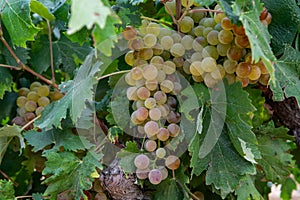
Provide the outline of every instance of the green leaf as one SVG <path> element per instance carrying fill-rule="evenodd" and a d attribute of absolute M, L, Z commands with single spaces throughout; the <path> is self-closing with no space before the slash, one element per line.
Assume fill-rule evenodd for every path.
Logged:
<path fill-rule="evenodd" d="M 288 130 L 284 128 L 274 128 L 274 124 L 273 127 L 265 127 L 259 130 L 257 138 L 258 138 L 258 144 L 261 154 L 262 158 L 257 160 L 258 164 L 263 168 L 265 175 L 266 179 L 275 182 L 282 182 L 290 173 L 289 169 L 293 164 L 292 155 L 286 152 L 292 148 L 286 141 L 286 139 L 281 139 L 281 135 L 286 135 Z"/>
<path fill-rule="evenodd" d="M 182 200 L 183 198 L 183 194 L 181 190 L 176 183 L 176 180 L 172 179 L 166 179 L 166 180 L 160 183 L 156 188 L 156 190 L 153 197 L 153 200 Z"/>
<path fill-rule="evenodd" d="M 15 198 L 15 193 L 13 183 L 11 181 L 3 180 L 1 178 L 0 183 L 0 199 L 10 200 L 14 200 Z"/>
<path fill-rule="evenodd" d="M 277 1 L 269 0 L 262 0 L 265 6 L 272 15 L 272 22 L 269 24 L 268 29 L 271 35 L 272 35 L 271 44 L 272 49 L 275 55 L 279 55 L 283 53 L 286 45 L 292 45 L 296 35 L 300 27 L 300 10 L 296 3 L 296 1 L 292 0 L 275 0 Z"/>
<path fill-rule="evenodd" d="M 29 131 L 28 130 L 24 136 L 24 137 L 30 145 L 34 147 L 32 150 L 35 152 L 41 150 L 48 145 L 53 144 L 52 150 L 59 150 L 60 147 L 64 147 L 64 150 L 69 151 L 73 151 L 89 149 L 94 145 L 90 143 L 87 139 L 87 138 L 79 136 L 73 134 L 71 130 L 66 130 L 52 129 L 47 131 L 39 132 L 33 130 Z"/>
<path fill-rule="evenodd" d="M 32 12 L 34 12 L 38 14 L 45 19 L 50 21 L 55 19 L 55 16 L 51 13 L 49 12 L 48 8 L 44 6 L 41 2 L 35 0 L 31 0 L 30 4 L 30 8 Z"/>
<path fill-rule="evenodd" d="M 69 29 L 67 33 L 72 34 L 78 31 L 85 26 L 89 29 L 91 29 L 94 24 L 97 24 L 102 30 L 105 26 L 107 17 L 112 13 L 109 7 L 105 6 L 102 1 L 96 0 L 91 0 L 87 1 L 81 0 L 73 0 L 71 6 L 71 15 L 69 23 Z"/>
<path fill-rule="evenodd" d="M 276 71 L 275 72 L 276 84 L 271 83 L 271 88 L 273 92 L 273 99 L 276 101 L 282 101 L 285 97 L 287 98 L 293 96 L 297 99 L 298 102 L 300 102 L 300 79 L 299 81 L 300 74 L 299 70 L 300 62 L 300 52 L 295 50 L 291 47 L 287 47 L 282 57 L 276 62 L 275 67 Z"/>
<path fill-rule="evenodd" d="M 126 147 L 122 150 L 130 152 L 139 153 L 140 151 L 138 147 L 136 142 L 132 141 L 127 141 L 126 143 Z"/>
<path fill-rule="evenodd" d="M 4 95 L 6 91 L 11 92 L 11 87 L 13 83 L 12 77 L 8 69 L 0 67 L 0 81 L 1 79 L 0 84 L 0 99 L 3 99 Z"/>
<path fill-rule="evenodd" d="M 212 0 L 195 0 L 195 2 L 201 6 L 206 6 L 207 7 L 214 3 L 216 1 Z"/>
<path fill-rule="evenodd" d="M 252 176 L 246 175 L 241 179 L 237 189 L 236 189 L 235 193 L 237 196 L 238 197 L 237 200 L 244 200 L 249 199 L 262 200 L 264 199 L 261 195 L 257 190 L 254 184 L 254 182 L 251 177 Z"/>
<path fill-rule="evenodd" d="M 3 126 L 5 127 L 0 128 L 0 165 L 9 144 L 13 139 L 14 137 L 18 137 L 19 139 L 20 144 L 21 148 L 25 148 L 25 145 L 24 140 L 21 134 L 21 129 L 20 127 L 15 125 L 11 126 L 9 125 Z"/>
<path fill-rule="evenodd" d="M 90 54 L 86 59 L 82 66 L 80 67 L 76 76 L 73 80 L 61 84 L 60 86 L 63 92 L 67 92 L 63 98 L 58 101 L 54 102 L 49 105 L 43 110 L 42 115 L 35 123 L 35 124 L 42 129 L 48 130 L 52 128 L 52 126 L 56 127 L 61 128 L 61 120 L 66 118 L 67 113 L 68 109 L 70 112 L 70 116 L 75 125 L 77 125 L 80 119 L 81 115 L 86 108 L 86 100 L 93 100 L 93 86 L 97 83 L 97 79 L 95 75 L 100 69 L 100 65 L 102 64 L 99 60 L 95 59 L 93 54 Z M 85 128 L 89 128 L 90 123 L 89 125 Z"/>
<path fill-rule="evenodd" d="M 41 193 L 33 193 L 32 196 L 33 200 L 43 200 L 43 197 Z"/>
<path fill-rule="evenodd" d="M 297 186 L 295 182 L 292 178 L 289 177 L 285 179 L 285 180 L 282 184 L 280 198 L 281 196 L 282 200 L 288 200 L 292 199 L 292 192 L 293 190 L 297 190 Z"/>
<path fill-rule="evenodd" d="M 92 185 L 92 179 L 91 174 L 94 172 L 96 167 L 101 168 L 102 167 L 99 161 L 101 159 L 102 155 L 89 151 L 85 157 L 81 160 L 76 157 L 73 153 L 67 152 L 57 153 L 52 151 L 45 154 L 47 161 L 44 166 L 46 166 L 43 171 L 43 175 L 52 175 L 46 179 L 43 183 L 49 184 L 44 194 L 45 195 L 50 195 L 52 199 L 56 199 L 57 194 L 63 191 L 70 190 L 75 199 L 78 200 L 82 197 L 85 197 L 83 190 L 91 189 Z"/>
<path fill-rule="evenodd" d="M 7 122 L 15 117 L 16 104 L 16 100 L 18 96 L 18 94 L 14 92 L 6 92 L 4 96 L 3 100 L 0 100 L 0 106 L 1 110 L 0 117 L 0 121 L 2 125 L 5 125 L 6 123 Z"/>
<path fill-rule="evenodd" d="M 259 18 L 262 7 L 259 0 L 254 0 L 247 3 L 243 0 L 238 0 L 234 5 L 234 11 L 239 17 L 242 23 L 249 40 L 251 46 L 252 58 L 253 61 L 257 62 L 261 59 L 269 72 L 271 81 L 275 82 L 274 68 L 272 62 L 274 62 L 276 59 L 274 55 L 270 46 L 270 35 L 265 25 L 261 23 Z"/>
<path fill-rule="evenodd" d="M 34 25 L 31 20 L 30 15 L 30 5 L 29 7 L 30 1 L 28 0 L 2 0 L 0 1 L 1 13 L 1 19 L 3 22 L 5 26 L 8 31 L 13 44 L 22 47 L 26 48 L 26 42 L 29 41 L 34 41 L 34 36 L 40 31 Z"/>

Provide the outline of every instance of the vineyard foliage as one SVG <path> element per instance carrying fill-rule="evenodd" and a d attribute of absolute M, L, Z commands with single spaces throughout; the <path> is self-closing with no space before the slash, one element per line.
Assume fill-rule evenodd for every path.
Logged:
<path fill-rule="evenodd" d="M 300 141 L 300 127 L 290 126 L 279 118 L 269 102 L 294 101 L 292 107 L 299 117 L 300 87 L 300 4 L 294 0 L 234 0 L 183 0 L 165 1 L 141 0 L 0 0 L 0 123 L 0 199 L 110 199 L 117 199 L 103 180 L 103 176 L 111 176 L 103 171 L 115 160 L 128 177 L 134 176 L 134 183 L 143 195 L 155 200 L 226 199 L 267 199 L 272 185 L 282 184 L 281 198 L 289 200 L 300 179 L 300 155 L 296 140 Z M 223 22 L 226 18 L 231 27 L 227 29 Z M 222 38 L 221 32 L 227 35 Z"/>

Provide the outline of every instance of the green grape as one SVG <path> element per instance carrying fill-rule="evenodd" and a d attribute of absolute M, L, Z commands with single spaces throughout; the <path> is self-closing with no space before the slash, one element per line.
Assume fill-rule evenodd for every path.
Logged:
<path fill-rule="evenodd" d="M 145 66 L 144 67 L 142 73 L 144 78 L 147 80 L 152 80 L 156 79 L 158 75 L 158 71 L 157 69 L 154 65 L 150 64 Z"/>
<path fill-rule="evenodd" d="M 148 139 L 148 141 L 147 139 L 144 145 L 145 150 L 146 148 L 146 151 L 151 152 L 155 151 L 157 147 L 157 143 L 153 140 Z"/>
<path fill-rule="evenodd" d="M 43 96 L 39 98 L 37 102 L 39 106 L 43 106 L 44 107 L 50 104 L 50 99 L 47 97 Z"/>
<path fill-rule="evenodd" d="M 174 85 L 172 81 L 168 80 L 165 80 L 160 83 L 160 87 L 161 91 L 166 92 L 164 93 L 169 93 L 174 89 Z"/>
<path fill-rule="evenodd" d="M 157 134 L 157 139 L 164 142 L 165 140 L 166 142 L 169 138 L 169 134 L 170 136 L 168 129 L 166 128 L 160 128 L 158 133 Z"/>
<path fill-rule="evenodd" d="M 184 46 L 180 43 L 175 43 L 171 48 L 170 50 L 171 54 L 175 57 L 182 57 L 184 55 L 185 51 L 185 50 Z"/>
<path fill-rule="evenodd" d="M 146 88 L 150 90 L 151 91 L 155 91 L 157 89 L 158 85 L 158 81 L 156 80 L 147 80 L 145 83 Z"/>
<path fill-rule="evenodd" d="M 159 126 L 157 122 L 153 121 L 148 121 L 144 126 L 144 130 L 147 135 L 148 138 L 155 136 L 158 132 L 159 130 Z"/>
<path fill-rule="evenodd" d="M 225 30 L 232 30 L 233 29 L 233 25 L 228 17 L 224 17 L 221 21 L 221 27 Z"/>
<path fill-rule="evenodd" d="M 193 12 L 191 15 L 191 16 L 193 19 L 195 23 L 199 23 L 201 19 L 205 18 L 207 14 L 206 12 Z M 203 9 L 203 7 L 195 7 L 192 9 Z"/>
<path fill-rule="evenodd" d="M 135 61 L 134 55 L 134 51 L 130 51 L 126 53 L 125 56 L 125 61 L 128 65 L 133 66 L 133 65 Z"/>
<path fill-rule="evenodd" d="M 36 116 L 42 115 L 41 114 L 44 109 L 44 107 L 43 106 L 39 106 L 35 111 Z"/>
<path fill-rule="evenodd" d="M 247 36 L 246 35 L 240 36 L 236 35 L 238 36 L 236 36 L 234 41 L 237 46 L 241 48 L 250 48 L 250 43 Z"/>
<path fill-rule="evenodd" d="M 207 38 L 207 36 L 209 33 L 210 32 L 214 29 L 211 27 L 206 27 L 205 29 L 204 27 L 203 33 L 203 37 Z"/>
<path fill-rule="evenodd" d="M 216 23 L 213 18 L 205 18 L 204 23 L 203 21 L 203 26 L 208 27 L 213 27 L 217 24 Z"/>
<path fill-rule="evenodd" d="M 163 64 L 164 63 L 164 59 L 160 56 L 153 56 L 151 60 L 150 61 L 151 64 Z"/>
<path fill-rule="evenodd" d="M 190 65 L 191 63 L 187 60 L 185 60 L 183 66 L 183 71 L 187 74 L 191 74 L 190 69 Z"/>
<path fill-rule="evenodd" d="M 160 109 L 158 108 L 153 108 L 149 110 L 149 116 L 151 120 L 156 121 L 160 120 L 162 115 Z"/>
<path fill-rule="evenodd" d="M 184 35 L 186 36 L 183 36 L 181 40 L 181 44 L 183 45 L 186 50 L 190 50 L 194 47 L 192 45 L 194 40 L 192 36 L 188 35 Z"/>
<path fill-rule="evenodd" d="M 200 40 L 196 38 L 196 40 L 195 38 L 192 44 L 192 47 L 194 51 L 198 52 L 202 52 L 203 48 L 203 46 L 197 41 Z"/>
<path fill-rule="evenodd" d="M 156 91 L 158 92 L 155 92 L 153 96 L 154 96 L 155 102 L 156 103 L 160 105 L 164 104 L 164 102 L 165 104 L 167 100 L 167 96 L 164 92 L 160 91 Z"/>
<path fill-rule="evenodd" d="M 151 184 L 155 185 L 159 184 L 162 180 L 162 174 L 160 170 L 156 169 L 152 169 L 150 172 L 149 171 L 148 178 Z"/>
<path fill-rule="evenodd" d="M 141 169 L 137 168 L 136 173 L 137 178 L 143 180 L 144 180 L 148 178 L 148 174 L 150 170 L 148 168 L 146 169 Z"/>
<path fill-rule="evenodd" d="M 213 78 L 218 81 L 218 80 L 222 80 L 224 77 L 226 73 L 225 70 L 222 65 L 217 65 L 217 69 L 210 73 L 210 74 L 212 77 Z"/>
<path fill-rule="evenodd" d="M 160 33 L 158 37 L 160 39 L 165 36 L 168 36 L 172 34 L 172 30 L 171 30 L 167 28 L 161 28 Z"/>
<path fill-rule="evenodd" d="M 46 85 L 41 85 L 43 86 L 39 86 L 37 90 L 37 94 L 40 96 L 42 96 L 46 97 L 50 94 L 50 90 L 48 86 Z"/>
<path fill-rule="evenodd" d="M 136 108 L 137 109 L 141 107 L 144 107 L 144 102 L 146 101 L 141 100 L 137 100 L 135 101 L 134 101 Z"/>
<path fill-rule="evenodd" d="M 124 78 L 125 78 L 125 82 L 129 85 L 131 86 L 135 86 L 135 80 L 133 80 L 130 73 L 127 73 Z"/>
<path fill-rule="evenodd" d="M 202 56 L 203 58 L 210 57 L 214 58 L 216 61 L 219 57 L 219 56 L 217 48 L 215 46 L 211 46 L 209 45 L 205 47 L 204 47 L 202 52 Z"/>
<path fill-rule="evenodd" d="M 163 69 L 162 69 L 165 73 L 166 74 L 171 74 L 175 73 L 176 69 L 176 66 L 174 62 L 170 61 L 166 61 L 165 63 L 164 61 Z"/>
<path fill-rule="evenodd" d="M 30 100 L 26 102 L 24 106 L 25 110 L 29 112 L 34 112 L 35 111 L 37 107 L 37 103 L 35 101 L 31 100 Z"/>
<path fill-rule="evenodd" d="M 174 64 L 175 62 L 176 67 L 182 67 L 184 62 L 184 59 L 181 57 L 176 57 L 174 58 L 173 59 Z"/>
<path fill-rule="evenodd" d="M 206 73 L 208 74 L 205 74 L 204 78 L 204 82 L 207 87 L 212 88 L 217 84 L 218 80 L 214 79 L 211 75 L 211 73 Z"/>
<path fill-rule="evenodd" d="M 234 60 L 226 59 L 223 64 L 224 68 L 226 72 L 226 73 L 231 74 L 235 73 L 237 66 L 238 62 Z"/>
<path fill-rule="evenodd" d="M 155 56 L 160 55 L 163 53 L 163 48 L 161 44 L 156 43 L 152 48 L 153 54 L 153 55 L 157 55 Z"/>
<path fill-rule="evenodd" d="M 202 60 L 201 65 L 201 67 L 204 72 L 210 72 L 214 71 L 217 67 L 217 64 L 215 59 L 211 57 L 206 57 Z"/>
<path fill-rule="evenodd" d="M 137 87 L 133 87 L 135 86 L 127 88 L 126 94 L 127 92 L 127 98 L 130 100 L 136 101 L 138 99 L 137 92 Z"/>
<path fill-rule="evenodd" d="M 41 83 L 36 81 L 36 82 L 31 83 L 30 88 L 31 91 L 35 91 L 40 85 L 41 87 Z"/>
<path fill-rule="evenodd" d="M 190 66 L 190 71 L 192 75 L 197 76 L 202 76 L 200 75 L 204 74 L 204 72 L 202 68 L 201 67 L 201 61 L 194 61 Z"/>
<path fill-rule="evenodd" d="M 167 116 L 167 121 L 170 123 L 179 123 L 181 118 L 179 117 L 181 117 L 179 113 L 174 111 L 170 111 L 168 115 Z"/>
<path fill-rule="evenodd" d="M 243 62 L 242 62 L 238 64 L 236 70 L 237 77 L 238 75 L 241 78 L 246 78 L 250 75 L 251 71 L 251 67 L 249 63 Z"/>
<path fill-rule="evenodd" d="M 141 23 L 140 29 L 139 30 L 140 34 L 145 35 L 146 33 L 146 29 L 148 25 L 150 22 L 147 20 L 142 20 Z"/>
<path fill-rule="evenodd" d="M 25 113 L 27 112 L 24 107 L 22 108 L 17 108 L 17 114 L 21 116 L 22 117 L 24 117 Z"/>
<path fill-rule="evenodd" d="M 217 45 L 219 42 L 218 36 L 219 32 L 215 30 L 213 30 L 209 32 L 207 36 L 207 40 L 210 45 Z"/>
<path fill-rule="evenodd" d="M 28 88 L 23 87 L 18 90 L 18 95 L 21 96 L 25 96 L 25 98 L 30 91 Z"/>
<path fill-rule="evenodd" d="M 39 95 L 34 91 L 30 91 L 27 95 L 27 99 L 30 100 L 37 102 L 38 98 L 39 100 Z"/>
<path fill-rule="evenodd" d="M 61 99 L 64 95 L 58 91 L 54 91 L 50 96 L 51 101 L 56 101 Z"/>
<path fill-rule="evenodd" d="M 147 33 L 150 33 L 156 36 L 158 36 L 160 32 L 161 28 L 159 24 L 152 22 L 150 22 L 146 29 Z"/>
<path fill-rule="evenodd" d="M 144 43 L 146 47 L 153 47 L 156 43 L 157 41 L 157 37 L 153 34 L 150 33 L 146 34 L 143 38 Z"/>
<path fill-rule="evenodd" d="M 251 71 L 249 75 L 248 76 L 249 80 L 254 81 L 259 79 L 261 75 L 261 71 L 259 67 L 260 66 L 255 65 L 251 65 Z"/>
<path fill-rule="evenodd" d="M 148 158 L 149 157 L 143 154 L 139 154 L 141 155 L 136 156 L 134 160 L 134 165 L 139 169 L 147 169 L 150 163 L 150 159 Z"/>
<path fill-rule="evenodd" d="M 150 48 L 145 48 L 141 49 L 138 53 L 138 56 L 143 60 L 148 60 L 152 58 L 153 56 L 153 50 Z"/>
<path fill-rule="evenodd" d="M 148 113 L 149 115 L 148 109 L 147 109 L 144 107 L 140 107 L 135 111 L 133 112 L 136 112 L 136 118 L 140 121 L 145 121 L 148 117 Z"/>
<path fill-rule="evenodd" d="M 201 61 L 203 59 L 202 54 L 201 52 L 194 52 L 191 57 L 190 60 L 190 62 Z"/>
<path fill-rule="evenodd" d="M 132 40 L 131 39 L 128 43 L 128 47 L 129 49 L 138 51 L 144 48 L 144 43 L 142 39 L 143 38 L 137 37 L 139 38 L 136 38 Z"/>
<path fill-rule="evenodd" d="M 221 30 L 218 34 L 218 39 L 220 43 L 225 44 L 230 44 L 233 40 L 233 35 L 231 31 L 229 30 Z"/>
<path fill-rule="evenodd" d="M 243 49 L 242 49 L 237 46 L 234 45 L 230 47 L 227 52 L 227 57 L 232 60 L 236 60 L 237 61 L 241 59 L 243 55 Z"/>
<path fill-rule="evenodd" d="M 165 157 L 166 155 L 166 150 L 163 148 L 157 148 L 156 152 L 154 153 L 156 153 L 156 157 L 160 158 L 161 159 Z"/>
<path fill-rule="evenodd" d="M 164 71 L 162 70 L 158 70 L 158 74 L 157 79 L 158 83 L 160 83 L 166 79 L 166 75 Z"/>
<path fill-rule="evenodd" d="M 227 16 L 225 14 L 224 12 L 218 12 L 220 13 L 215 13 L 214 15 L 214 19 L 215 23 L 221 23 L 222 19 Z M 216 9 L 214 10 L 218 10 L 223 11 L 221 9 Z"/>
<path fill-rule="evenodd" d="M 19 108 L 23 108 L 28 100 L 27 97 L 23 96 L 19 96 L 16 101 L 16 103 Z"/>
<path fill-rule="evenodd" d="M 222 30 L 223 30 L 221 26 L 221 23 L 217 23 L 214 27 L 213 29 L 219 32 Z"/>
<path fill-rule="evenodd" d="M 150 97 L 148 98 L 144 101 L 144 103 L 145 107 L 149 109 L 153 109 L 156 105 L 157 102 L 155 98 Z"/>
<path fill-rule="evenodd" d="M 192 18 L 188 16 L 184 16 L 182 20 L 180 21 L 179 22 L 179 26 L 180 30 L 182 33 L 186 33 L 190 32 L 193 28 L 194 26 L 194 22 Z"/>
<path fill-rule="evenodd" d="M 231 47 L 231 44 L 225 44 L 219 43 L 217 46 L 217 51 L 220 56 L 227 56 L 228 49 Z"/>
<path fill-rule="evenodd" d="M 166 60 L 170 59 L 171 55 L 169 51 L 164 50 L 162 54 L 161 55 L 164 60 Z"/>
<path fill-rule="evenodd" d="M 126 27 L 122 33 L 122 34 L 124 38 L 124 39 L 129 40 L 130 40 L 134 39 L 137 35 L 137 33 L 136 29 L 132 26 L 126 26 Z"/>
<path fill-rule="evenodd" d="M 169 155 L 166 159 L 165 162 L 165 166 L 171 170 L 175 170 L 179 168 L 180 164 L 180 161 L 178 157 L 173 155 Z"/>
<path fill-rule="evenodd" d="M 182 38 L 180 34 L 176 32 L 173 32 L 171 36 L 173 40 L 174 43 L 180 43 L 181 42 L 181 38 Z"/>
<path fill-rule="evenodd" d="M 194 3 L 194 0 L 182 0 L 181 2 L 182 6 L 187 8 L 191 7 Z"/>
<path fill-rule="evenodd" d="M 30 112 L 28 112 L 24 114 L 24 118 L 26 122 L 28 122 L 32 120 L 36 117 L 34 113 Z"/>
<path fill-rule="evenodd" d="M 150 97 L 150 93 L 149 89 L 148 89 L 145 87 L 139 87 L 141 88 L 137 89 L 136 93 L 138 98 L 142 100 L 145 100 Z"/>
<path fill-rule="evenodd" d="M 203 30 L 206 28 L 204 26 L 200 25 L 198 27 L 197 25 L 194 29 L 193 27 L 193 31 L 194 35 L 198 37 L 199 36 L 203 36 Z"/>
<path fill-rule="evenodd" d="M 171 14 L 175 16 L 176 14 L 176 1 L 174 0 L 170 1 L 168 1 L 166 2 L 165 11 L 169 14 Z"/>
<path fill-rule="evenodd" d="M 168 50 L 173 46 L 174 42 L 172 37 L 168 35 L 163 37 L 162 37 L 160 41 L 161 45 L 162 46 L 164 50 Z"/>
<path fill-rule="evenodd" d="M 195 41 L 199 43 L 202 47 L 204 47 L 208 45 L 208 43 L 205 37 L 204 36 L 200 36 L 196 38 L 195 37 Z"/>

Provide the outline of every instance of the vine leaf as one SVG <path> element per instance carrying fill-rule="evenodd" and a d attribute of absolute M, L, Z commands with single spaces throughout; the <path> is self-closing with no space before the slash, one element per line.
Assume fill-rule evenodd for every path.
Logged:
<path fill-rule="evenodd" d="M 63 147 L 67 151 L 73 151 L 89 149 L 93 146 L 85 137 L 81 137 L 73 134 L 71 130 L 66 130 L 52 129 L 47 131 L 39 132 L 32 130 L 31 131 L 27 131 L 24 137 L 27 140 L 28 144 L 34 147 L 32 150 L 35 152 L 41 150 L 48 145 L 53 144 L 55 145 L 51 148 L 54 150 L 59 150 L 59 147 Z"/>
<path fill-rule="evenodd" d="M 235 193 L 237 196 L 238 197 L 237 200 L 242 200 L 249 199 L 262 200 L 264 199 L 259 192 L 258 192 L 250 175 L 245 175 L 240 181 L 240 183 L 238 187 L 235 192 Z M 252 195 L 252 199 L 251 197 Z"/>
<path fill-rule="evenodd" d="M 59 192 L 65 191 L 70 189 L 74 199 L 78 200 L 82 197 L 86 197 L 83 191 L 92 188 L 92 173 L 98 168 L 103 168 L 99 161 L 102 157 L 102 154 L 96 154 L 93 152 L 89 151 L 85 157 L 81 160 L 76 157 L 73 153 L 69 152 L 64 152 L 58 153 L 50 151 L 45 154 L 45 156 L 47 159 L 45 166 L 46 166 L 43 171 L 43 175 L 52 175 L 43 182 L 49 184 L 44 194 L 45 195 L 50 195 L 54 200 Z"/>
<path fill-rule="evenodd" d="M 282 184 L 280 197 L 284 200 L 288 200 L 292 199 L 292 194 L 293 190 L 297 190 L 297 186 L 295 180 L 291 179 L 293 178 L 287 177 L 289 178 L 286 178 Z"/>
<path fill-rule="evenodd" d="M 259 17 L 262 10 L 262 6 L 259 0 L 254 0 L 245 5 L 245 1 L 239 0 L 234 5 L 234 11 L 239 17 L 242 23 L 249 40 L 251 46 L 252 58 L 256 63 L 261 59 L 268 70 L 270 74 L 270 80 L 275 83 L 274 68 L 272 62 L 274 62 L 276 59 L 269 44 L 270 44 L 270 35 L 268 31 L 267 26 L 261 23 Z"/>
<path fill-rule="evenodd" d="M 34 41 L 34 37 L 39 31 L 39 29 L 34 26 L 30 17 L 30 0 L 1 0 L 0 2 L 1 14 L 1 19 L 3 23 L 8 31 L 13 44 L 17 46 L 23 47 L 26 48 L 26 42 L 29 41 Z"/>
<path fill-rule="evenodd" d="M 137 144 L 138 143 L 129 141 L 127 142 L 126 143 L 126 147 L 117 153 L 117 158 L 120 158 L 119 163 L 123 170 L 127 173 L 133 173 L 135 172 L 136 168 L 134 164 L 134 160 L 136 156 L 142 153 L 138 148 Z"/>
<path fill-rule="evenodd" d="M 168 199 L 177 200 L 183 200 L 184 198 L 183 194 L 181 190 L 181 188 L 179 188 L 176 182 L 176 180 L 172 179 L 168 179 L 160 183 L 158 187 L 157 187 L 153 197 L 154 200 L 164 200 Z"/>
<path fill-rule="evenodd" d="M 15 125 L 12 126 L 8 125 L 7 125 L 1 128 L 0 129 L 0 165 L 2 161 L 2 160 L 10 142 L 11 142 L 14 137 L 18 137 L 19 139 L 20 144 L 21 148 L 25 148 L 25 145 L 24 140 L 21 134 L 21 129 L 20 127 Z"/>
<path fill-rule="evenodd" d="M 105 26 L 107 17 L 111 14 L 111 11 L 109 7 L 105 6 L 103 2 L 98 0 L 91 0 L 87 1 L 79 0 L 74 0 L 72 1 L 71 10 L 71 15 L 69 23 L 69 29 L 67 33 L 72 34 L 78 31 L 85 26 L 89 29 L 91 29 L 94 24 L 97 24 L 102 30 Z"/>
<path fill-rule="evenodd" d="M 31 0 L 30 4 L 30 8 L 32 12 L 34 12 L 38 14 L 45 19 L 50 21 L 55 19 L 55 16 L 51 13 L 49 12 L 48 8 L 44 6 L 41 2 L 35 0 Z"/>
<path fill-rule="evenodd" d="M 15 192 L 14 187 L 12 182 L 4 179 L 3 179 L 1 180 L 0 181 L 0 199 L 13 200 L 15 199 Z"/>
<path fill-rule="evenodd" d="M 87 100 L 92 100 L 94 92 L 93 91 L 93 86 L 97 83 L 97 79 L 95 75 L 100 69 L 101 62 L 94 58 L 93 54 L 90 54 L 86 59 L 82 66 L 80 67 L 76 76 L 73 80 L 63 83 L 60 86 L 62 92 L 66 92 L 64 97 L 58 101 L 54 102 L 49 105 L 43 110 L 42 115 L 35 123 L 39 128 L 47 130 L 52 129 L 52 126 L 56 127 L 61 128 L 61 120 L 66 118 L 67 112 L 69 109 L 71 119 L 76 126 L 80 117 L 82 113 L 86 107 Z M 52 111 L 55 110 L 55 112 Z"/>
<path fill-rule="evenodd" d="M 300 52 L 295 50 L 291 47 L 287 47 L 282 57 L 277 61 L 275 65 L 276 69 L 275 73 L 276 81 L 277 79 L 276 84 L 271 83 L 271 88 L 273 92 L 273 97 L 275 101 L 282 101 L 285 97 L 287 98 L 293 96 L 297 99 L 298 102 L 300 102 L 300 79 L 299 81 L 300 73 L 299 69 L 300 63 Z"/>
<path fill-rule="evenodd" d="M 3 99 L 4 95 L 6 91 L 11 92 L 11 87 L 13 83 L 13 80 L 11 75 L 8 69 L 2 68 L 0 66 L 0 78 L 1 82 L 0 87 L 0 99 Z"/>

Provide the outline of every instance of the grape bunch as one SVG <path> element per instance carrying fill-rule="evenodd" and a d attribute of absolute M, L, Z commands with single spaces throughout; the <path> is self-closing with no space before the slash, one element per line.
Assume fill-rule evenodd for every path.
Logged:
<path fill-rule="evenodd" d="M 43 108 L 51 103 L 51 101 L 55 101 L 60 99 L 64 96 L 60 92 L 56 91 L 51 92 L 49 86 L 45 85 L 43 85 L 39 82 L 32 82 L 29 88 L 23 87 L 18 90 L 18 97 L 16 101 L 17 107 L 18 105 L 17 111 L 17 115 L 12 121 L 14 124 L 22 126 L 34 119 L 37 116 L 41 115 L 41 112 L 45 109 Z"/>

